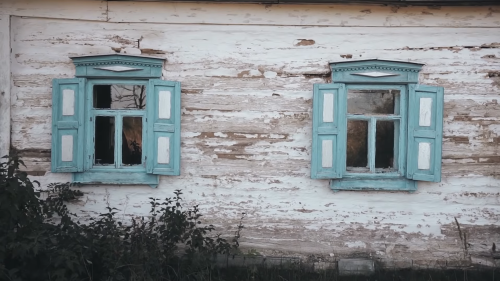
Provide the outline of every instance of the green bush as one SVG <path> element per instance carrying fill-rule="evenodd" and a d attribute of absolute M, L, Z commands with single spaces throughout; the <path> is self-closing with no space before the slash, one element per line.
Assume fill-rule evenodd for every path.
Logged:
<path fill-rule="evenodd" d="M 182 204 L 181 191 L 176 189 L 174 197 L 162 200 L 150 198 L 151 209 L 148 217 L 134 219 L 129 223 L 123 223 L 115 218 L 117 209 L 108 207 L 106 212 L 85 223 L 80 223 L 75 214 L 71 214 L 66 206 L 66 202 L 74 200 L 83 195 L 81 191 L 73 189 L 72 183 L 52 184 L 43 191 L 35 189 L 40 185 L 36 182 L 32 182 L 25 173 L 18 169 L 24 163 L 16 157 L 3 157 L 8 161 L 0 163 L 0 280 L 55 280 L 200 280 L 200 276 L 210 276 L 213 266 L 214 257 L 218 254 L 228 255 L 237 250 L 239 234 L 243 227 L 240 221 L 233 239 L 228 241 L 219 235 L 211 235 L 214 230 L 212 225 L 202 225 L 198 206 L 185 209 Z"/>

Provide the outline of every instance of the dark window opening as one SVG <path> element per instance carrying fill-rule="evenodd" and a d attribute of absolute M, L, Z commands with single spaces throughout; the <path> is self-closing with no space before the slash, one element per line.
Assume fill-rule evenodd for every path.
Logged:
<path fill-rule="evenodd" d="M 93 92 L 93 104 L 94 108 L 99 109 L 146 109 L 146 85 L 94 85 Z"/>
<path fill-rule="evenodd" d="M 360 168 L 366 168 L 368 165 L 368 122 L 364 121 L 352 120 L 348 120 L 347 125 L 347 155 L 346 162 L 347 170 L 354 170 L 349 168 L 351 167 Z M 360 169 L 354 169 L 357 171 Z"/>
<path fill-rule="evenodd" d="M 95 121 L 95 152 L 94 165 L 111 165 L 115 163 L 114 155 L 115 135 L 115 123 L 114 117 L 106 116 L 96 116 Z"/>
<path fill-rule="evenodd" d="M 390 169 L 394 167 L 394 121 L 377 121 L 376 126 L 376 143 L 375 164 L 375 168 L 390 168 Z"/>
<path fill-rule="evenodd" d="M 142 160 L 142 117 L 123 117 L 122 145 L 122 163 L 125 165 L 136 165 L 141 164 Z"/>
<path fill-rule="evenodd" d="M 348 90 L 348 114 L 365 114 L 367 115 L 372 114 L 399 114 L 399 109 L 397 105 L 399 100 L 400 92 L 399 90 Z"/>

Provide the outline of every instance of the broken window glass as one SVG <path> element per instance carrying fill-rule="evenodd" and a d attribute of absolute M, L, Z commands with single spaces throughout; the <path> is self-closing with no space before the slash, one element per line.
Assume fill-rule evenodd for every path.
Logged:
<path fill-rule="evenodd" d="M 126 85 L 114 84 L 112 85 L 94 85 L 93 90 L 93 107 L 97 109 L 146 109 L 146 85 Z"/>

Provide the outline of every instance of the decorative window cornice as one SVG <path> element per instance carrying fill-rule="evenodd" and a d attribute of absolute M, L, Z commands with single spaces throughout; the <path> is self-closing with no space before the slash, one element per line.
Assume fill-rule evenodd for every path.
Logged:
<path fill-rule="evenodd" d="M 71 58 L 76 68 L 76 77 L 89 78 L 149 78 L 160 78 L 161 76 L 164 59 L 153 57 L 117 54 L 110 54 L 108 55 L 97 55 L 74 57 Z"/>
<path fill-rule="evenodd" d="M 75 66 L 93 66 L 112 65 L 127 65 L 145 67 L 156 67 L 161 68 L 163 64 L 153 64 L 147 63 L 133 62 L 129 62 L 118 60 L 114 61 L 96 62 L 88 62 L 74 63 Z"/>
<path fill-rule="evenodd" d="M 378 66 L 361 66 L 359 67 L 343 67 L 332 69 L 333 72 L 357 71 L 368 70 L 386 70 L 391 71 L 410 72 L 414 72 L 419 73 L 420 69 L 400 68 L 396 67 Z"/>
<path fill-rule="evenodd" d="M 409 62 L 373 59 L 369 60 L 353 60 L 330 63 L 330 67 L 332 71 L 332 81 L 335 83 L 355 83 L 359 84 L 368 83 L 396 83 L 401 84 L 418 83 L 418 74 L 422 68 L 423 64 Z"/>

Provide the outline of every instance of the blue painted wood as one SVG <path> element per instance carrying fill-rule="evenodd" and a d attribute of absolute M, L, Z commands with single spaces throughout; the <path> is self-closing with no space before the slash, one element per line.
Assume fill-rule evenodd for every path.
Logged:
<path fill-rule="evenodd" d="M 311 163 L 311 178 L 316 179 L 322 179 L 341 178 L 344 170 L 345 156 L 346 151 L 345 144 L 346 126 L 345 115 L 346 117 L 346 93 L 344 84 L 314 84 L 313 105 L 313 137 Z M 331 140 L 333 144 L 333 165 L 329 168 L 322 167 L 322 144 L 323 140 Z M 323 108 L 324 94 L 334 94 L 333 106 L 334 114 L 333 122 L 323 122 Z"/>
<path fill-rule="evenodd" d="M 147 109 L 147 139 L 148 139 L 146 151 L 146 169 L 148 173 L 163 175 L 180 175 L 180 132 L 181 104 L 181 87 L 180 82 L 176 82 L 153 79 L 149 81 L 147 92 L 147 104 L 154 106 Z M 171 104 L 170 119 L 159 119 L 159 91 L 170 91 L 171 95 L 170 106 Z M 158 155 L 157 150 L 159 137 L 168 137 L 170 146 L 169 164 L 162 164 L 158 163 Z"/>
<path fill-rule="evenodd" d="M 159 176 L 157 175 L 135 172 L 137 173 L 130 172 L 108 171 L 89 171 L 82 173 L 73 173 L 73 182 L 77 183 L 86 184 L 104 184 L 133 185 L 144 184 L 149 185 L 154 188 L 158 185 L 159 181 Z"/>
<path fill-rule="evenodd" d="M 396 61 L 382 60 L 375 59 L 373 60 L 369 60 L 347 61 L 330 63 L 330 67 L 332 71 L 332 81 L 335 83 L 354 83 L 377 84 L 397 84 L 418 83 L 418 74 L 423 64 Z M 366 75 L 371 72 L 378 72 L 387 74 L 388 76 L 371 77 Z"/>
<path fill-rule="evenodd" d="M 442 146 L 443 124 L 444 91 L 443 87 L 430 86 L 426 85 L 410 85 L 409 117 L 408 126 L 408 152 L 407 177 L 411 179 L 424 181 L 441 182 L 441 168 Z M 430 169 L 426 170 L 418 169 L 418 147 L 420 142 L 426 142 L 431 144 L 431 156 Z M 419 126 L 420 108 L 420 98 L 432 98 L 431 121 L 431 126 Z"/>
<path fill-rule="evenodd" d="M 341 179 L 343 180 L 330 180 L 330 188 L 335 191 L 348 190 L 374 190 L 397 191 L 407 191 L 412 192 L 417 189 L 417 182 L 415 181 L 400 177 L 401 178 L 387 179 L 380 179 L 376 178 L 372 179 L 346 178 Z"/>
<path fill-rule="evenodd" d="M 82 78 L 74 78 L 70 79 L 54 79 L 52 85 L 52 136 L 51 159 L 51 172 L 80 172 L 84 170 L 83 159 L 84 137 L 84 101 L 85 85 L 86 79 Z M 73 150 L 72 161 L 62 161 L 62 135 L 69 135 L 73 137 Z M 74 115 L 63 115 L 63 92 L 65 89 L 74 91 Z"/>
<path fill-rule="evenodd" d="M 363 61 L 351 61 L 331 64 L 332 72 L 332 81 L 338 84 L 345 83 L 344 99 L 336 106 L 343 115 L 338 118 L 343 121 L 333 129 L 321 127 L 317 121 L 322 115 L 322 99 L 315 97 L 320 94 L 319 87 L 315 87 L 313 105 L 313 150 L 311 170 L 313 178 L 331 178 L 330 186 L 334 191 L 343 190 L 402 190 L 412 192 L 416 190 L 417 186 L 416 180 L 429 180 L 432 176 L 435 181 L 440 174 L 441 149 L 442 123 L 442 107 L 443 101 L 434 89 L 418 85 L 418 74 L 423 64 L 380 60 L 365 60 Z M 349 89 L 362 90 L 396 89 L 400 90 L 400 95 L 395 104 L 395 114 L 383 116 L 375 115 L 369 115 L 347 114 L 347 93 Z M 369 173 L 346 172 L 346 162 L 347 120 L 365 120 L 369 122 L 368 164 L 370 169 Z M 391 120 L 395 123 L 394 145 L 395 171 L 387 173 L 377 173 L 375 166 L 376 144 L 376 121 Z M 427 95 L 435 94 L 436 100 L 435 104 L 440 110 L 434 116 L 440 120 L 432 130 L 413 130 L 409 122 L 418 122 L 419 105 L 415 99 L 415 88 Z M 320 139 L 316 131 L 324 134 L 333 133 L 336 137 L 338 154 L 336 158 L 335 173 L 318 176 L 318 168 L 321 164 Z M 412 177 L 408 176 L 409 171 L 417 166 L 418 155 L 416 155 L 413 147 L 422 141 L 432 142 L 432 166 L 431 171 L 424 171 L 412 172 Z M 436 131 L 440 132 L 439 141 L 431 141 L 428 139 L 436 139 Z M 410 112 L 412 114 L 414 119 L 409 119 Z M 374 75 L 379 77 L 372 77 L 368 75 Z M 379 72 L 370 74 L 369 72 Z"/>
<path fill-rule="evenodd" d="M 97 78 L 130 78 L 134 79 L 141 78 L 160 78 L 162 73 L 163 59 L 151 57 L 117 54 L 112 54 L 108 55 L 98 55 L 74 57 L 71 58 L 76 68 L 76 77 Z"/>
<path fill-rule="evenodd" d="M 368 165 L 371 173 L 375 173 L 375 166 L 376 146 L 376 118 L 372 117 L 369 119 L 368 128 Z"/>
<path fill-rule="evenodd" d="M 72 58 L 76 68 L 76 76 L 85 78 L 66 79 L 55 79 L 53 85 L 53 113 L 52 170 L 60 172 L 79 172 L 73 174 L 73 181 L 88 184 L 146 184 L 156 188 L 158 184 L 158 174 L 167 175 L 180 175 L 180 83 L 157 80 L 146 80 L 150 78 L 160 78 L 162 74 L 163 59 L 141 56 L 113 54 L 78 57 Z M 111 84 L 140 85 L 147 85 L 146 110 L 110 109 L 93 109 L 93 85 L 113 85 Z M 143 118 L 143 154 L 142 159 L 143 165 L 127 166 L 121 165 L 122 157 L 121 153 L 123 121 L 124 116 L 139 116 Z M 115 165 L 94 165 L 95 116 L 113 116 L 115 120 Z M 61 99 L 62 90 L 67 88 L 74 89 L 77 98 L 74 118 L 62 116 Z M 158 90 L 168 90 L 172 92 L 171 109 L 171 118 L 167 120 L 158 120 Z M 170 160 L 168 165 L 155 165 L 157 141 L 159 136 L 170 136 Z M 59 161 L 61 148 L 60 132 L 74 136 L 75 154 L 71 163 Z"/>
<path fill-rule="evenodd" d="M 93 89 L 95 85 L 114 85 L 118 84 L 123 85 L 147 85 L 148 80 L 138 79 L 89 79 L 87 82 L 85 101 L 86 126 L 85 130 L 86 134 L 85 147 L 85 170 L 93 171 L 106 168 L 102 166 L 94 166 L 94 161 L 95 157 L 94 152 L 95 142 L 95 120 L 96 116 L 113 116 L 115 119 L 115 149 L 114 153 L 115 157 L 115 163 L 112 167 L 119 170 L 117 171 L 132 172 L 145 172 L 145 164 L 138 169 L 137 166 L 123 166 L 121 163 L 122 158 L 121 154 L 122 120 L 123 116 L 136 116 L 143 117 L 143 148 L 142 163 L 145 163 L 145 154 L 144 149 L 147 143 L 147 137 L 146 112 L 149 107 L 146 100 L 146 110 L 114 109 L 93 109 Z M 117 184 L 122 184 L 122 182 L 114 182 Z"/>

